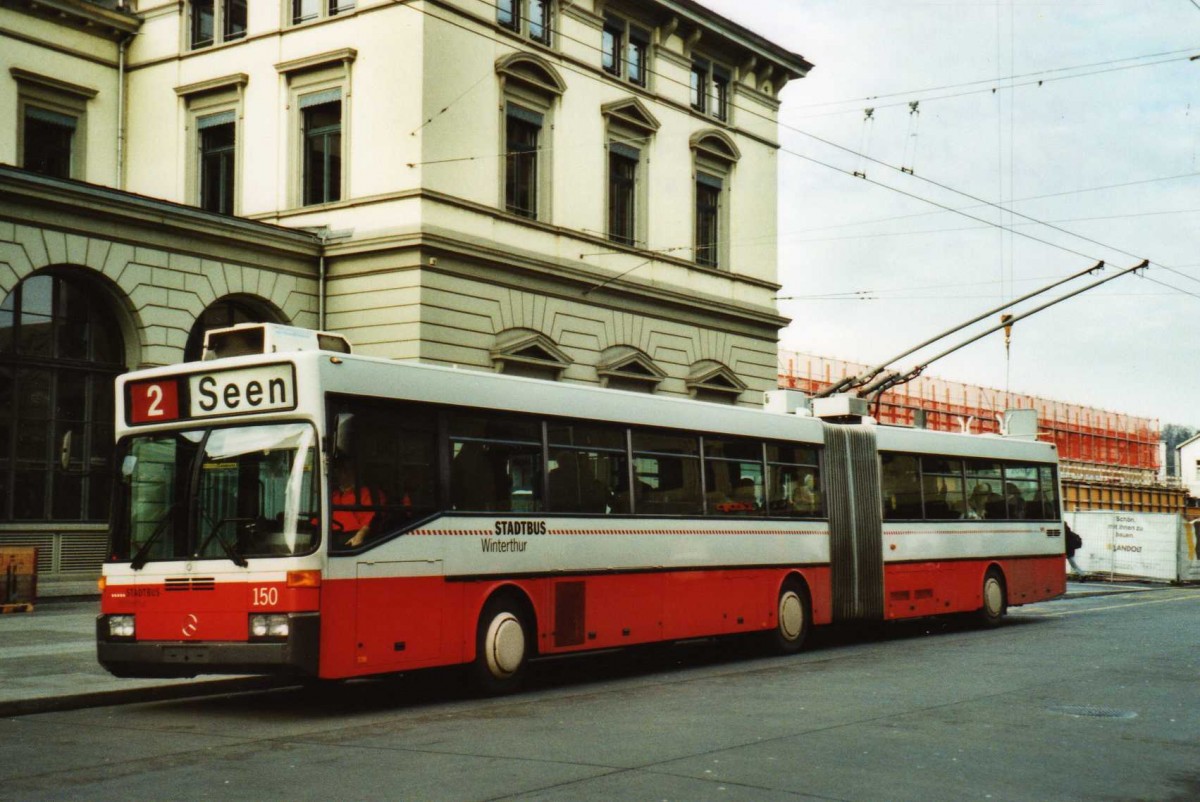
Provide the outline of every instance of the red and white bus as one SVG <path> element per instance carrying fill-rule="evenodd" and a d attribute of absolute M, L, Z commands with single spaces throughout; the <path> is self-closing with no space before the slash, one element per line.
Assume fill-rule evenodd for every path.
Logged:
<path fill-rule="evenodd" d="M 119 677 L 288 672 L 320 678 L 344 678 L 469 663 L 481 685 L 496 692 L 516 686 L 530 657 L 756 631 L 782 652 L 799 650 L 811 625 L 972 612 L 996 624 L 1009 606 L 1053 598 L 1066 590 L 1055 447 L 1035 441 L 824 421 L 819 418 L 321 351 L 333 339 L 245 326 L 212 335 L 244 355 L 127 373 L 117 383 L 118 487 L 97 632 L 99 662 Z"/>

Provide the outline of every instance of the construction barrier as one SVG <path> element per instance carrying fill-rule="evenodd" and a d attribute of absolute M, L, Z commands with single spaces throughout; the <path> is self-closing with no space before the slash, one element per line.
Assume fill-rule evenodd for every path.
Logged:
<path fill-rule="evenodd" d="M 37 555 L 38 551 L 36 547 L 0 547 L 0 613 L 19 612 L 32 612 L 36 598 L 37 582 Z"/>
<path fill-rule="evenodd" d="M 1190 522 L 1185 522 L 1181 515 L 1149 513 L 1089 511 L 1066 513 L 1064 518 L 1084 543 L 1076 552 L 1075 559 L 1085 573 L 1115 578 L 1150 579 L 1177 582 L 1200 582 L 1200 558 L 1197 541 L 1200 531 Z"/>

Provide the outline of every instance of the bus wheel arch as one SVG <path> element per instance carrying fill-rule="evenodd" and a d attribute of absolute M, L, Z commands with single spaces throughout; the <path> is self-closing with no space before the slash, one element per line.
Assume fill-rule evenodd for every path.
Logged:
<path fill-rule="evenodd" d="M 510 693 L 518 689 L 523 679 L 529 660 L 536 652 L 536 615 L 531 601 L 524 591 L 515 586 L 507 585 L 496 589 L 489 596 L 480 611 L 477 624 L 474 660 L 471 665 L 472 678 L 477 688 L 488 694 Z"/>
<path fill-rule="evenodd" d="M 784 579 L 778 588 L 775 626 L 769 633 L 769 643 L 773 651 L 779 654 L 793 654 L 800 651 L 812 626 L 812 612 L 811 593 L 803 576 L 797 572 L 791 572 Z"/>
<path fill-rule="evenodd" d="M 981 583 L 981 605 L 977 612 L 978 621 L 983 625 L 989 627 L 995 627 L 1000 625 L 1007 611 L 1008 606 L 1007 585 L 1003 569 L 997 564 L 992 563 L 986 570 Z"/>

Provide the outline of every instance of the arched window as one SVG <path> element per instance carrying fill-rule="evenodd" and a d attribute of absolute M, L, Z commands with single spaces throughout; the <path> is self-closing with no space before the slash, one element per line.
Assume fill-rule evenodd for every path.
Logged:
<path fill-rule="evenodd" d="M 184 361 L 200 361 L 202 355 L 205 333 L 212 329 L 224 328 L 243 323 L 279 323 L 275 315 L 248 301 L 234 297 L 227 297 L 212 304 L 198 317 L 189 334 L 185 348 Z"/>
<path fill-rule="evenodd" d="M 0 521 L 103 521 L 108 517 L 111 483 L 115 377 L 126 369 L 124 347 L 119 327 L 103 291 L 93 282 L 67 273 L 40 273 L 24 279 L 0 304 Z"/>

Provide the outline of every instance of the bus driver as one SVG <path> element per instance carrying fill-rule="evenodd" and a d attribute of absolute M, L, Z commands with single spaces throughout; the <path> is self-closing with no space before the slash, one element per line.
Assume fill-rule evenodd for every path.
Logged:
<path fill-rule="evenodd" d="M 333 530 L 347 537 L 345 548 L 356 548 L 362 544 L 369 533 L 376 516 L 375 509 L 361 509 L 365 507 L 372 507 L 383 499 L 374 499 L 370 488 L 357 486 L 353 461 L 347 457 L 343 457 L 335 463 L 333 488 L 331 493 Z"/>

